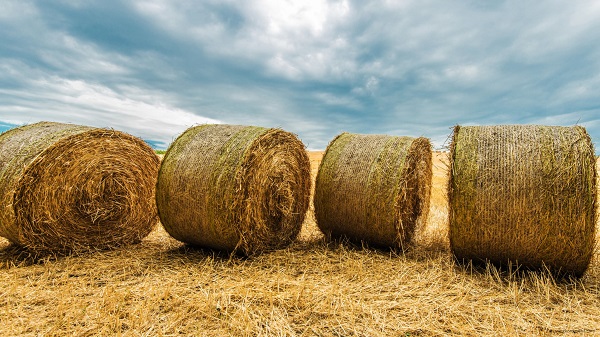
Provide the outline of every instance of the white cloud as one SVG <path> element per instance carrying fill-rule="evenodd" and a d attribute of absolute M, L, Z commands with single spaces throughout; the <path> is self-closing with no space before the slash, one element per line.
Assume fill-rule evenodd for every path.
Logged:
<path fill-rule="evenodd" d="M 131 73 L 125 65 L 129 59 L 116 53 L 106 52 L 91 44 L 79 40 L 71 36 L 59 33 L 54 34 L 47 34 L 45 43 L 54 45 L 56 49 L 51 49 L 47 48 L 39 52 L 40 58 L 50 66 L 67 71 L 80 74 L 85 74 L 86 77 L 91 77 L 99 75 L 126 75 Z"/>
<path fill-rule="evenodd" d="M 480 76 L 481 72 L 479 67 L 476 65 L 462 65 L 460 66 L 454 66 L 444 69 L 444 74 L 449 80 L 454 81 L 464 81 L 471 82 L 477 80 Z"/>
<path fill-rule="evenodd" d="M 36 17 L 38 12 L 36 7 L 33 5 L 24 1 L 18 0 L 3 0 L 2 5 L 2 9 L 0 12 L 0 22 L 11 23 L 13 24 L 21 22 L 26 19 Z"/>
<path fill-rule="evenodd" d="M 533 124 L 552 125 L 558 125 L 567 126 L 574 125 L 593 126 L 600 121 L 600 107 L 595 109 L 576 111 L 566 112 L 568 113 L 556 114 L 547 116 L 535 117 L 526 122 Z"/>
<path fill-rule="evenodd" d="M 598 91 L 600 87 L 600 73 L 592 73 L 588 75 L 589 77 L 572 81 L 562 84 L 550 101 L 550 103 L 554 105 L 565 104 L 575 104 L 578 102 L 586 102 L 594 99 L 598 97 Z"/>
<path fill-rule="evenodd" d="M 162 142 L 163 147 L 168 145 L 172 139 L 189 127 L 197 124 L 214 123 L 221 121 L 196 115 L 190 112 L 162 103 L 157 92 L 152 100 L 148 100 L 147 94 L 136 88 L 121 87 L 126 94 L 122 94 L 99 84 L 88 83 L 83 81 L 53 78 L 33 80 L 30 84 L 29 93 L 17 92 L 0 88 L 0 96 L 11 96 L 12 105 L 0 105 L 0 113 L 3 121 L 10 122 L 14 124 L 22 124 L 51 119 L 53 121 L 74 123 L 100 127 L 109 127 L 128 132 L 145 139 Z M 141 92 L 144 97 L 140 100 L 135 98 L 135 92 Z M 31 105 L 27 102 L 36 100 L 39 104 Z"/>
<path fill-rule="evenodd" d="M 356 87 L 352 89 L 352 93 L 359 96 L 369 95 L 373 96 L 375 94 L 379 87 L 379 80 L 377 77 L 373 76 L 369 76 L 363 83 L 359 83 L 363 85 L 361 85 Z"/>
<path fill-rule="evenodd" d="M 326 30 L 326 25 L 330 22 L 346 15 L 349 10 L 349 5 L 347 1 L 341 1 L 337 2 L 322 0 L 308 0 L 304 1 L 282 0 L 261 0 L 253 1 L 251 6 L 253 14 L 257 15 L 262 26 L 266 29 L 266 33 L 272 36 L 278 36 L 286 38 L 291 35 L 308 34 L 316 38 Z"/>
<path fill-rule="evenodd" d="M 250 62 L 265 68 L 271 76 L 294 80 L 319 79 L 329 76 L 337 77 L 346 76 L 353 67 L 353 62 L 342 55 L 350 47 L 344 38 L 337 35 L 339 26 L 348 16 L 351 9 L 347 0 L 330 1 L 322 0 L 293 1 L 287 0 L 254 0 L 241 3 L 208 1 L 198 7 L 186 2 L 174 2 L 162 0 L 135 1 L 136 9 L 176 39 L 191 39 L 192 43 L 200 44 L 203 50 L 215 56 Z M 238 16 L 226 20 L 241 20 L 238 24 L 243 25 L 243 29 L 231 31 L 223 18 L 211 14 L 213 7 L 221 5 Z"/>
<path fill-rule="evenodd" d="M 359 109 L 363 107 L 363 106 L 359 100 L 351 96 L 345 95 L 337 95 L 325 92 L 319 92 L 314 95 L 315 99 L 319 101 L 319 102 L 328 106 L 338 106 L 347 108 L 352 109 Z"/>
<path fill-rule="evenodd" d="M 285 78 L 295 80 L 300 80 L 302 76 L 302 71 L 292 62 L 287 59 L 281 54 L 277 54 L 269 59 L 267 62 L 267 66 L 270 71 L 271 72 Z"/>

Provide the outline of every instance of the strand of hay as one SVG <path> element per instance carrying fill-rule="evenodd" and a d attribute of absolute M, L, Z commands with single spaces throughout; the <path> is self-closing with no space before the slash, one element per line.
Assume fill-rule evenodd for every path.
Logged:
<path fill-rule="evenodd" d="M 157 189 L 157 203 L 161 221 L 168 233 L 178 240 L 198 246 L 250 255 L 285 247 L 293 241 L 300 231 L 309 203 L 311 184 L 309 159 L 303 144 L 294 134 L 278 129 L 270 129 L 252 126 L 226 125 L 202 125 L 188 129 L 172 144 L 166 153 L 159 174 Z"/>
<path fill-rule="evenodd" d="M 315 214 L 319 228 L 328 236 L 346 237 L 354 241 L 363 241 L 374 245 L 405 249 L 412 240 L 416 227 L 426 220 L 429 210 L 432 174 L 432 157 L 431 144 L 427 138 L 398 137 L 382 135 L 365 135 L 342 133 L 330 143 L 322 160 L 317 177 L 314 200 Z"/>
<path fill-rule="evenodd" d="M 455 127 L 451 149 L 451 174 L 449 186 L 451 247 L 457 259 L 474 260 L 487 260 L 503 265 L 511 263 L 537 269 L 544 266 L 554 272 L 581 275 L 588 267 L 595 245 L 596 172 L 594 150 L 589 136 L 583 126 L 568 127 L 525 125 L 509 125 L 505 126 Z"/>
<path fill-rule="evenodd" d="M 138 242 L 150 232 L 157 223 L 158 218 L 154 199 L 155 183 L 159 165 L 159 161 L 152 149 L 139 139 L 118 131 L 68 124 L 41 122 L 10 130 L 0 135 L 0 235 L 19 245 L 35 251 L 54 252 L 110 248 L 125 244 Z"/>

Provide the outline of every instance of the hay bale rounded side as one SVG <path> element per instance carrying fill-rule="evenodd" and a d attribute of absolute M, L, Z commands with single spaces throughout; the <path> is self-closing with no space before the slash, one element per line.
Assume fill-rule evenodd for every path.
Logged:
<path fill-rule="evenodd" d="M 430 201 L 432 172 L 432 153 L 430 140 L 424 138 L 398 137 L 383 135 L 365 135 L 342 133 L 330 143 L 322 160 L 317 177 L 314 200 L 315 214 L 318 226 L 327 236 L 346 237 L 354 241 L 361 241 L 379 246 L 407 249 L 413 237 L 416 228 L 427 219 Z"/>
<path fill-rule="evenodd" d="M 451 168 L 449 188 L 450 214 L 450 240 L 453 253 L 460 260 L 487 260 L 501 265 L 516 264 L 531 268 L 540 268 L 544 266 L 554 272 L 581 275 L 587 268 L 595 247 L 596 205 L 596 175 L 594 150 L 589 136 L 583 127 L 570 127 L 522 125 L 455 127 L 451 149 Z"/>
<path fill-rule="evenodd" d="M 295 239 L 301 228 L 309 203 L 311 184 L 309 159 L 303 143 L 294 134 L 278 129 L 270 129 L 252 126 L 226 125 L 202 125 L 187 129 L 167 150 L 160 169 L 157 187 L 157 203 L 161 221 L 168 233 L 178 240 L 198 246 L 250 255 L 287 246 Z"/>
<path fill-rule="evenodd" d="M 151 148 L 138 138 L 118 131 L 68 124 L 41 122 L 6 131 L 0 137 L 0 208 L 0 235 L 21 246 L 37 251 L 50 251 L 54 252 L 111 248 L 125 244 L 138 242 L 150 232 L 159 221 L 154 200 L 155 183 L 160 162 Z"/>

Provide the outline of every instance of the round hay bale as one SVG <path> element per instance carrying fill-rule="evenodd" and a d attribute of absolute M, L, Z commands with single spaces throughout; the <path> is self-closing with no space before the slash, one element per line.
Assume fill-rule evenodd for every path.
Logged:
<path fill-rule="evenodd" d="M 159 166 L 159 161 L 152 149 L 141 140 L 130 135 L 118 131 L 68 124 L 41 122 L 9 130 L 0 136 L 0 234 L 16 244 L 32 250 L 53 252 L 112 248 L 124 244 L 138 242 L 148 234 L 157 223 L 158 218 L 154 198 L 155 184 Z"/>
<path fill-rule="evenodd" d="M 278 129 L 270 129 L 252 126 L 226 125 L 201 125 L 189 129 L 175 140 L 165 154 L 159 174 L 157 189 L 157 203 L 161 221 L 168 233 L 178 240 L 197 246 L 249 255 L 285 247 L 293 241 L 300 231 L 309 203 L 311 184 L 309 159 L 303 144 L 294 134 Z"/>
<path fill-rule="evenodd" d="M 594 250 L 595 240 L 596 175 L 594 150 L 589 136 L 582 126 L 569 127 L 526 125 L 455 127 L 451 147 L 451 168 L 449 188 L 450 214 L 450 240 L 453 253 L 460 260 L 490 261 L 500 265 L 515 264 L 534 269 L 545 267 L 554 272 L 581 275 L 587 268 Z"/>
<path fill-rule="evenodd" d="M 342 133 L 330 143 L 323 158 L 317 175 L 314 201 L 315 213 L 318 226 L 327 236 L 345 237 L 353 241 L 361 241 L 377 246 L 406 249 L 412 240 L 416 227 L 426 220 L 429 210 L 432 174 L 432 154 L 430 141 L 425 138 L 398 137 L 383 135 L 365 135 Z"/>

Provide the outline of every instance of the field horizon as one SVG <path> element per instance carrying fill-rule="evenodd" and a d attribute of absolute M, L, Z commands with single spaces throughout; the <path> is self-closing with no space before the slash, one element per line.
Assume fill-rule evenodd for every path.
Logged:
<path fill-rule="evenodd" d="M 33 258 L 0 237 L 0 332 L 1 336 L 163 336 L 186 335 L 211 336 L 449 336 L 588 336 L 600 335 L 600 252 L 597 247 L 589 269 L 581 279 L 556 279 L 546 272 L 500 270 L 491 265 L 458 264 L 450 253 L 448 237 L 448 204 L 446 198 L 448 156 L 447 152 L 435 152 L 431 207 L 427 224 L 417 230 L 414 245 L 406 254 L 360 246 L 345 242 L 327 240 L 318 229 L 311 206 L 298 239 L 285 249 L 249 258 L 244 258 L 188 246 L 171 238 L 160 225 L 141 243 L 113 250 L 58 257 L 49 256 Z M 310 156 L 313 182 L 324 151 L 311 151 Z"/>

